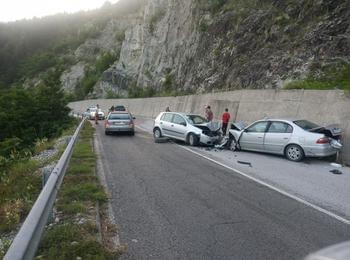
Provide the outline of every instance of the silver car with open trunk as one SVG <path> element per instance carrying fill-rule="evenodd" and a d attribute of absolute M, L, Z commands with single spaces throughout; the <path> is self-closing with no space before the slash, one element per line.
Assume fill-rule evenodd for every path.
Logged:
<path fill-rule="evenodd" d="M 247 127 L 237 124 L 232 124 L 229 134 L 229 140 L 228 145 L 231 150 L 239 149 L 285 155 L 287 159 L 294 161 L 299 161 L 306 157 L 324 157 L 336 154 L 341 148 L 340 138 L 342 130 L 335 125 L 323 127 L 306 120 L 269 119 L 256 121 Z"/>

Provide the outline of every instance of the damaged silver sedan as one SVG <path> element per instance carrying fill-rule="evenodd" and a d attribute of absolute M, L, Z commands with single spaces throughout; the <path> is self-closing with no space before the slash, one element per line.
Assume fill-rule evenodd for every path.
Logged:
<path fill-rule="evenodd" d="M 333 126 L 323 127 L 306 120 L 267 119 L 257 121 L 247 127 L 237 124 L 232 124 L 229 134 L 229 138 L 228 145 L 229 149 L 234 150 L 238 149 L 278 154 L 284 155 L 288 159 L 292 161 L 300 161 L 305 157 L 324 157 L 336 154 L 342 147 L 340 140 L 342 130 L 334 125 Z"/>
<path fill-rule="evenodd" d="M 184 141 L 192 146 L 200 144 L 209 145 L 213 145 L 217 143 L 221 138 L 221 133 L 220 126 L 212 122 L 208 122 L 206 119 L 199 115 L 181 113 L 173 112 L 161 112 L 156 118 L 154 122 L 153 132 L 155 140 L 164 136 L 170 138 L 179 140 Z"/>

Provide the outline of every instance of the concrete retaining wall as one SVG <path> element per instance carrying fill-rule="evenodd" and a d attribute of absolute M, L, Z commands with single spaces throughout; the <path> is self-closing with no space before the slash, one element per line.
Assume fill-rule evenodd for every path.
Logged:
<path fill-rule="evenodd" d="M 239 90 L 235 91 L 196 95 L 173 97 L 142 98 L 136 99 L 105 99 L 87 100 L 69 103 L 69 106 L 75 111 L 81 113 L 85 111 L 88 106 L 99 104 L 101 108 L 106 111 L 113 105 L 125 105 L 134 115 L 153 118 L 157 116 L 159 112 L 164 111 L 168 105 L 171 111 L 188 112 L 193 113 L 204 114 L 204 109 L 205 105 L 211 105 L 215 117 L 218 121 L 226 106 L 235 121 L 243 121 L 249 123 L 265 117 L 274 118 L 280 118 L 285 117 L 290 118 L 307 119 L 322 125 L 325 124 L 337 123 L 344 129 L 343 144 L 344 142 L 343 157 L 348 165 L 350 162 L 350 98 L 343 91 L 337 90 L 327 90 L 323 91 L 317 90 Z"/>

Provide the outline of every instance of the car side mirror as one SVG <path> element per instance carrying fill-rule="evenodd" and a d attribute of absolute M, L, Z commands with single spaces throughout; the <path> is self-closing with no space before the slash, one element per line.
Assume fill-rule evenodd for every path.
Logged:
<path fill-rule="evenodd" d="M 180 125 L 187 126 L 186 122 L 181 122 Z"/>

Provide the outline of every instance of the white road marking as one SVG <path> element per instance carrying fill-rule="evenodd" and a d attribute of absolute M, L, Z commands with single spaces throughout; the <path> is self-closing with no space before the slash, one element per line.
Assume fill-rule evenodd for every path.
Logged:
<path fill-rule="evenodd" d="M 175 144 L 183 149 L 188 151 L 199 156 L 212 162 L 223 167 L 241 175 L 251 180 L 264 186 L 281 194 L 299 202 L 314 209 L 327 215 L 345 224 L 350 225 L 350 220 L 349 220 L 334 213 L 321 207 L 311 203 L 303 199 L 291 194 L 265 182 L 249 175 L 239 170 L 222 163 L 211 158 L 207 156 L 195 151 L 190 148 L 174 143 Z M 149 133 L 149 132 L 150 131 L 143 127 L 137 126 L 135 127 L 139 128 L 139 129 Z"/>
<path fill-rule="evenodd" d="M 141 126 L 136 125 L 138 126 L 135 125 L 136 128 L 140 128 L 139 129 L 148 133 L 149 133 L 151 132 L 147 129 Z"/>

